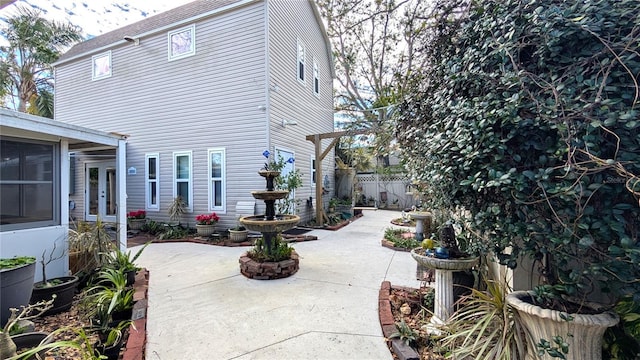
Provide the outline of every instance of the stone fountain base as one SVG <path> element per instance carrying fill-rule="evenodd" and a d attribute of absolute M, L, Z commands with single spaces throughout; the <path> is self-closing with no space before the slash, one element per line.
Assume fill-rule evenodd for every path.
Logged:
<path fill-rule="evenodd" d="M 269 280 L 289 277 L 297 272 L 299 268 L 299 256 L 293 249 L 290 259 L 277 262 L 258 262 L 252 259 L 248 256 L 248 252 L 245 252 L 239 259 L 241 273 L 248 278 L 259 280 Z"/>

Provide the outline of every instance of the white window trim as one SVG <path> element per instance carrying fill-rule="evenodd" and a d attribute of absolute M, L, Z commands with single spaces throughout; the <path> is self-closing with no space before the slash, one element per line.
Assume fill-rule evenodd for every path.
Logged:
<path fill-rule="evenodd" d="M 313 91 L 314 95 L 319 98 L 320 96 L 320 91 L 319 70 L 319 66 L 317 61 L 314 56 L 313 61 L 313 85 L 312 83 Z M 316 89 L 316 83 L 318 84 Z"/>
<path fill-rule="evenodd" d="M 167 36 L 168 52 L 168 61 L 176 60 L 195 55 L 196 51 L 196 44 L 195 27 L 195 23 L 193 25 L 174 30 L 168 32 Z M 189 51 L 177 55 L 173 55 L 172 42 L 172 36 L 185 31 L 190 31 L 191 35 L 191 46 Z"/>
<path fill-rule="evenodd" d="M 145 209 L 152 211 L 159 211 L 160 207 L 160 174 L 159 153 L 150 153 L 145 155 Z M 150 180 L 148 176 L 149 174 L 149 159 L 155 158 L 156 166 L 156 180 Z M 150 200 L 150 183 L 155 181 L 156 185 L 156 204 L 151 204 Z"/>
<path fill-rule="evenodd" d="M 109 51 L 99 54 L 92 56 L 91 61 L 91 67 L 92 81 L 99 80 L 111 77 L 112 75 L 112 57 L 110 49 Z M 97 59 L 104 58 L 105 56 L 108 60 L 108 71 L 103 74 L 97 75 L 96 72 L 96 68 L 95 63 Z"/>
<path fill-rule="evenodd" d="M 212 148 L 208 150 L 207 156 L 208 170 L 208 201 L 209 211 L 216 211 L 222 213 L 226 213 L 226 152 L 225 148 Z M 213 202 L 214 188 L 212 185 L 214 178 L 211 177 L 212 172 L 211 155 L 214 153 L 221 153 L 222 159 L 222 171 L 221 169 L 222 175 L 220 179 L 222 183 L 221 188 L 221 206 L 215 206 Z"/>
<path fill-rule="evenodd" d="M 317 178 L 314 180 L 315 177 L 317 177 L 317 173 L 315 167 L 314 169 L 315 155 L 314 154 L 310 155 L 310 180 L 311 188 L 316 188 Z M 316 166 L 317 168 L 317 163 Z"/>
<path fill-rule="evenodd" d="M 297 56 L 296 67 L 296 77 L 298 82 L 306 86 L 306 48 L 303 42 L 298 38 L 297 41 L 296 52 Z M 300 77 L 300 63 L 303 66 L 302 79 Z M 302 57 L 301 55 L 300 48 L 302 48 Z"/>
<path fill-rule="evenodd" d="M 187 212 L 193 212 L 193 160 L 192 151 L 181 151 L 179 152 L 173 152 L 173 177 L 172 181 L 173 185 L 173 198 L 176 198 L 178 196 L 177 191 L 177 183 L 179 182 L 177 178 L 176 163 L 176 158 L 179 156 L 189 156 L 189 173 L 188 184 L 189 198 L 186 200 L 188 201 Z M 181 182 L 184 182 L 184 179 L 181 179 Z"/>

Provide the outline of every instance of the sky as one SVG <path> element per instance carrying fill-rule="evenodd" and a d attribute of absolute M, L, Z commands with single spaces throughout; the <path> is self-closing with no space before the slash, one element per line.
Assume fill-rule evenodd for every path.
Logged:
<path fill-rule="evenodd" d="M 190 2 L 194 0 L 113 0 L 109 1 L 99 0 L 18 0 L 13 4 L 0 9 L 0 19 L 5 18 L 14 14 L 18 6 L 28 7 L 41 10 L 45 18 L 61 21 L 67 21 L 82 28 L 84 33 L 88 38 L 100 35 L 113 30 Z"/>

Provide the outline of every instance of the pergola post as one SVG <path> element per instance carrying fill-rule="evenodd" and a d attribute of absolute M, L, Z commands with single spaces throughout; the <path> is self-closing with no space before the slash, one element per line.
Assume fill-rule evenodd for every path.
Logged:
<path fill-rule="evenodd" d="M 367 133 L 367 130 L 354 130 L 352 131 L 345 131 L 307 135 L 306 140 L 312 142 L 315 147 L 316 179 L 316 223 L 324 223 L 325 220 L 328 221 L 327 215 L 325 214 L 322 199 L 323 192 L 322 182 L 322 168 L 321 163 L 331 150 L 337 143 L 342 136 L 347 136 Z M 333 139 L 326 149 L 322 150 L 322 146 L 321 141 L 324 139 Z"/>

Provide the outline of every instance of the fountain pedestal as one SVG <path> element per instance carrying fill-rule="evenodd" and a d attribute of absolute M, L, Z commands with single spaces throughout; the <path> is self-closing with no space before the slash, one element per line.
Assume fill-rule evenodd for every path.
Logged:
<path fill-rule="evenodd" d="M 262 170 L 258 173 L 267 179 L 267 189 L 263 191 L 253 191 L 252 196 L 256 199 L 264 201 L 266 208 L 265 215 L 260 215 L 241 217 L 238 221 L 248 230 L 262 233 L 263 244 L 262 248 L 268 255 L 272 255 L 274 245 L 277 245 L 277 237 L 281 232 L 295 227 L 300 222 L 300 217 L 296 215 L 280 214 L 275 214 L 275 200 L 286 198 L 290 192 L 285 190 L 274 190 L 274 180 L 280 173 L 276 171 Z M 291 258 L 280 261 L 265 261 L 261 262 L 251 258 L 248 252 L 244 254 L 240 258 L 240 268 L 243 275 L 249 278 L 263 280 L 275 279 L 287 277 L 295 273 L 299 268 L 299 255 L 292 249 Z"/>
<path fill-rule="evenodd" d="M 428 220 L 429 226 L 430 227 L 431 220 L 432 214 L 429 212 L 410 212 L 409 214 L 416 222 L 416 232 L 415 236 L 416 240 L 420 241 L 424 240 L 424 230 L 425 220 Z"/>
<path fill-rule="evenodd" d="M 471 268 L 478 264 L 479 257 L 467 258 L 455 258 L 443 259 L 422 255 L 417 252 L 425 252 L 421 248 L 411 250 L 411 256 L 421 265 L 430 268 L 435 269 L 435 290 L 434 313 L 431 319 L 432 324 L 437 325 L 441 325 L 445 323 L 454 311 L 453 278 L 453 272 L 466 270 Z"/>

